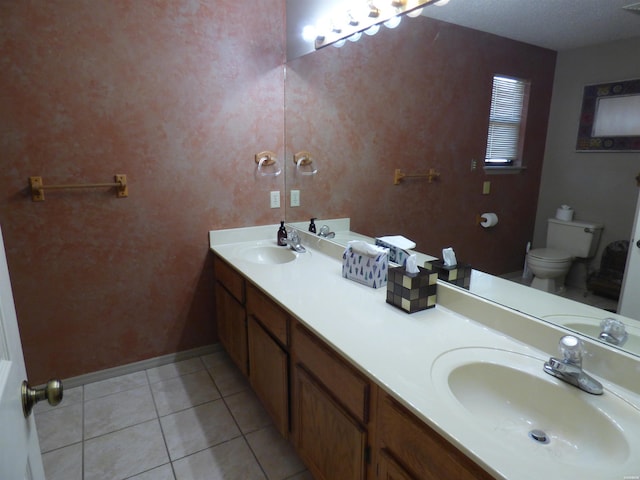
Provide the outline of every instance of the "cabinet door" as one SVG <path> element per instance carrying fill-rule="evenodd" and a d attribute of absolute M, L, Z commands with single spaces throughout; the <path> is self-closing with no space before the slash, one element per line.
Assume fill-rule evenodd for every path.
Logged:
<path fill-rule="evenodd" d="M 216 282 L 215 290 L 219 339 L 233 361 L 238 366 L 245 376 L 248 375 L 247 342 L 246 319 L 245 307 L 239 303 L 220 283 Z"/>
<path fill-rule="evenodd" d="M 395 462 L 387 453 L 383 451 L 380 456 L 378 466 L 379 467 L 378 476 L 379 480 L 416 480 Z"/>
<path fill-rule="evenodd" d="M 250 371 L 250 382 L 253 389 L 274 421 L 276 426 L 282 435 L 287 439 L 289 431 L 288 355 L 271 337 L 253 317 L 249 315 L 248 322 L 248 339 Z"/>
<path fill-rule="evenodd" d="M 380 442 L 379 448 L 382 453 L 389 452 L 420 480 L 436 480 L 445 479 L 468 480 L 489 480 L 494 478 L 473 462 L 447 441 L 393 399 L 384 393 L 379 402 L 378 417 L 378 438 Z"/>
<path fill-rule="evenodd" d="M 361 480 L 365 478 L 366 467 L 365 463 L 366 431 L 342 409 L 321 386 L 317 384 L 303 368 L 296 366 L 294 375 L 295 379 L 294 404 L 295 426 L 295 446 L 316 480 Z"/>

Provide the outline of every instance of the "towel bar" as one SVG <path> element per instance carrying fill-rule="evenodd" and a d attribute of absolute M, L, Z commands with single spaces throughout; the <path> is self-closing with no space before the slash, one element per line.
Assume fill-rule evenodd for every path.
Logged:
<path fill-rule="evenodd" d="M 115 174 L 113 183 L 100 183 L 78 184 L 44 185 L 41 176 L 33 176 L 29 177 L 29 184 L 31 191 L 32 201 L 44 201 L 44 189 L 55 190 L 70 189 L 93 188 L 116 188 L 116 196 L 120 198 L 124 197 L 128 197 L 128 193 L 127 178 L 125 174 Z"/>

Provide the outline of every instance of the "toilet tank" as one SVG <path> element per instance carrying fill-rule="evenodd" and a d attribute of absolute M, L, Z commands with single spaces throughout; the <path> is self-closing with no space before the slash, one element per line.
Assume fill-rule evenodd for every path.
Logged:
<path fill-rule="evenodd" d="M 604 225 L 586 221 L 564 221 L 553 218 L 548 219 L 547 242 L 547 248 L 553 248 L 565 251 L 575 257 L 582 258 L 590 258 L 595 256 Z"/>

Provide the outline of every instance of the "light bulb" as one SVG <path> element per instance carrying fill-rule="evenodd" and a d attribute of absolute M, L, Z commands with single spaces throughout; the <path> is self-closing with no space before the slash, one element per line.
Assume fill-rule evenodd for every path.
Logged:
<path fill-rule="evenodd" d="M 439 6 L 443 6 L 450 2 L 448 1 L 450 0 L 440 0 L 436 2 L 435 1 L 434 5 Z"/>
<path fill-rule="evenodd" d="M 407 13 L 408 16 L 414 18 L 415 18 L 421 15 L 422 14 L 424 9 L 422 8 L 418 8 Z"/>
<path fill-rule="evenodd" d="M 397 15 L 384 22 L 384 25 L 388 28 L 393 29 L 395 28 L 400 24 L 401 20 L 401 16 Z"/>
<path fill-rule="evenodd" d="M 340 48 L 344 46 L 346 42 L 346 40 L 344 39 L 340 39 L 342 40 L 337 41 L 332 45 L 336 47 L 336 48 Z"/>
<path fill-rule="evenodd" d="M 347 39 L 352 42 L 356 42 L 361 38 L 362 34 L 362 32 L 358 32 L 348 37 Z"/>
<path fill-rule="evenodd" d="M 380 27 L 379 24 L 374 24 L 376 25 L 372 25 L 371 27 L 364 31 L 364 33 L 370 36 L 372 36 L 379 32 Z"/>

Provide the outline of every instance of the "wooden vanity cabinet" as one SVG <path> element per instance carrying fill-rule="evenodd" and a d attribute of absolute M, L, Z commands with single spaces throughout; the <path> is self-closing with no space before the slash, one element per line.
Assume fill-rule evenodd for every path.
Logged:
<path fill-rule="evenodd" d="M 363 480 L 372 476 L 368 473 L 370 460 L 369 436 L 371 384 L 367 379 L 348 364 L 318 338 L 295 321 L 292 336 L 292 356 L 294 360 L 292 396 L 293 406 L 292 430 L 294 447 L 316 480 Z"/>
<path fill-rule="evenodd" d="M 247 323 L 245 305 L 245 281 L 243 277 L 225 262 L 216 256 L 214 260 L 216 309 L 218 333 L 219 339 L 231 358 L 245 376 L 248 375 Z"/>
<path fill-rule="evenodd" d="M 468 480 L 493 480 L 492 476 L 472 461 L 445 439 L 383 391 L 378 388 L 377 442 L 378 477 L 382 480 L 440 480 L 445 479 Z"/>
<path fill-rule="evenodd" d="M 249 372 L 249 381 L 254 391 L 261 400 L 265 408 L 272 418 L 277 428 L 285 438 L 289 437 L 290 414 L 289 407 L 289 357 L 288 350 L 289 326 L 290 318 L 286 312 L 253 285 L 247 284 L 248 340 Z"/>

